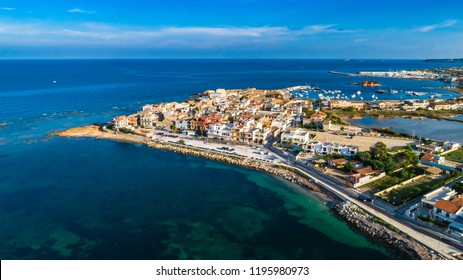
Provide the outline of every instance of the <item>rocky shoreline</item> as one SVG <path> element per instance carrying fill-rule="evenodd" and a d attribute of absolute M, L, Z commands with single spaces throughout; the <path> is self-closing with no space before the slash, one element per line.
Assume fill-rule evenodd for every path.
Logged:
<path fill-rule="evenodd" d="M 121 141 L 140 143 L 144 144 L 151 148 L 171 151 L 177 153 L 201 157 L 208 159 L 213 160 L 266 172 L 270 174 L 278 176 L 298 185 L 305 189 L 311 190 L 319 197 L 326 202 L 334 202 L 333 210 L 337 216 L 348 222 L 353 228 L 370 237 L 384 245 L 395 255 L 404 259 L 445 259 L 444 257 L 434 252 L 398 230 L 393 230 L 391 226 L 383 222 L 375 216 L 365 213 L 362 209 L 350 202 L 344 202 L 331 192 L 312 183 L 295 169 L 281 165 L 274 165 L 261 161 L 250 159 L 242 156 L 230 155 L 194 147 L 178 143 L 141 140 L 130 134 L 115 134 L 103 131 L 100 127 L 94 125 L 85 127 L 70 129 L 59 133 L 53 134 L 62 137 L 87 137 L 109 139 Z"/>
<path fill-rule="evenodd" d="M 374 216 L 367 213 L 351 202 L 342 202 L 337 204 L 333 207 L 333 211 L 341 218 L 345 220 L 356 230 L 371 237 L 382 244 L 395 255 L 402 259 L 423 260 L 441 260 L 446 258 L 421 244 L 412 238 L 397 229 Z"/>
<path fill-rule="evenodd" d="M 151 141 L 143 142 L 149 147 L 157 149 L 168 150 L 177 153 L 201 157 L 213 160 L 244 167 L 266 172 L 283 178 L 302 187 L 318 193 L 321 198 L 326 201 L 331 201 L 337 199 L 332 194 L 324 190 L 313 184 L 308 180 L 295 172 L 291 171 L 289 167 L 282 166 L 278 166 L 259 161 L 246 158 L 242 156 L 228 155 L 217 152 L 210 151 L 183 145 L 163 142 Z"/>

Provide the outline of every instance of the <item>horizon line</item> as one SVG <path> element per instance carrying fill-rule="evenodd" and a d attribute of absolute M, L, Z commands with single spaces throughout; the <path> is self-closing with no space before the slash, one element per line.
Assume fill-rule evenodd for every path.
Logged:
<path fill-rule="evenodd" d="M 353 60 L 420 60 L 440 60 L 438 59 L 447 60 L 459 60 L 463 59 L 463 57 L 459 58 L 392 58 L 306 58 L 280 58 L 270 57 L 248 58 L 210 57 L 143 57 L 79 57 L 81 58 L 75 57 L 15 57 L 17 58 L 11 57 L 13 58 L 0 58 L 0 60 L 347 60 L 346 62 Z"/>

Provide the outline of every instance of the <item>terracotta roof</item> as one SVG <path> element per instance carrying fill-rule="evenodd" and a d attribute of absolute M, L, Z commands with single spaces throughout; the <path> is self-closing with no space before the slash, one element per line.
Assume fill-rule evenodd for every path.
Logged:
<path fill-rule="evenodd" d="M 463 196 L 461 195 L 458 196 L 452 200 L 451 201 L 451 202 L 460 206 L 463 206 Z"/>
<path fill-rule="evenodd" d="M 421 159 L 425 160 L 430 161 L 434 158 L 434 155 L 432 154 L 426 154 L 422 156 Z"/>
<path fill-rule="evenodd" d="M 462 206 L 457 204 L 450 201 L 443 200 L 439 200 L 434 206 L 434 207 L 442 210 L 449 213 L 456 214 Z"/>
<path fill-rule="evenodd" d="M 311 118 L 318 117 L 326 117 L 327 115 L 327 114 L 323 112 L 318 112 L 320 113 L 315 113 L 311 115 Z"/>
<path fill-rule="evenodd" d="M 344 158 L 339 158 L 337 159 L 332 159 L 331 162 L 335 164 L 340 164 L 349 162 L 348 161 L 348 160 Z"/>
<path fill-rule="evenodd" d="M 120 116 L 116 118 L 115 121 L 123 121 L 128 117 L 124 116 Z"/>
<path fill-rule="evenodd" d="M 369 175 L 373 173 L 375 173 L 375 171 L 370 167 L 365 167 L 363 168 L 359 168 L 354 171 L 357 173 L 359 173 L 365 175 Z"/>

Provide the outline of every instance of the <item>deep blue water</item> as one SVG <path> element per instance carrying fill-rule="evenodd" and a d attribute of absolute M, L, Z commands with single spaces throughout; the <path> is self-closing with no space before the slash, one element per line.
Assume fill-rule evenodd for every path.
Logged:
<path fill-rule="evenodd" d="M 352 72 L 364 70 L 413 69 L 441 66 L 436 64 L 415 61 L 261 60 L 0 60 L 0 123 L 8 123 L 0 129 L 0 259 L 180 259 L 378 259 L 391 258 L 385 249 L 372 243 L 335 218 L 321 201 L 293 185 L 267 174 L 198 158 L 149 149 L 143 146 L 90 139 L 62 139 L 45 137 L 51 131 L 97 122 L 110 121 L 115 115 L 132 113 L 146 103 L 184 100 L 194 93 L 216 88 L 280 88 L 309 83 L 328 89 L 350 89 L 353 78 L 328 74 L 329 70 Z M 416 90 L 436 82 L 389 80 L 397 88 Z"/>

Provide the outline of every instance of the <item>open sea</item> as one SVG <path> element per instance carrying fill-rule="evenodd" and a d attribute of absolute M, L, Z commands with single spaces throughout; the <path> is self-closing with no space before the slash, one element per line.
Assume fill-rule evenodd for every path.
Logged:
<path fill-rule="evenodd" d="M 193 94 L 207 89 L 252 87 L 270 89 L 309 84 L 329 90 L 358 91 L 353 84 L 362 78 L 328 74 L 327 71 L 354 72 L 364 70 L 396 70 L 454 66 L 448 63 L 427 63 L 411 60 L 353 60 L 346 62 L 339 60 L 2 60 L 0 64 L 0 124 L 0 148 L 0 259 L 386 259 L 395 258 L 382 247 L 350 229 L 347 224 L 337 219 L 322 201 L 295 185 L 265 173 L 189 156 L 151 149 L 141 145 L 91 139 L 65 139 L 46 137 L 50 132 L 92 123 L 109 121 L 116 115 L 132 113 L 140 109 L 143 104 L 185 100 Z M 388 88 L 421 91 L 442 86 L 440 82 L 395 80 L 380 80 Z"/>

